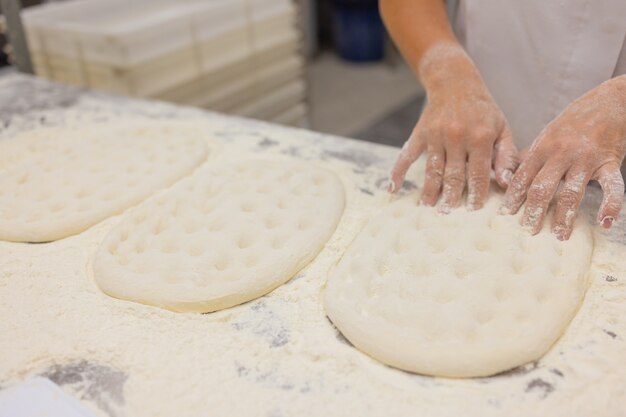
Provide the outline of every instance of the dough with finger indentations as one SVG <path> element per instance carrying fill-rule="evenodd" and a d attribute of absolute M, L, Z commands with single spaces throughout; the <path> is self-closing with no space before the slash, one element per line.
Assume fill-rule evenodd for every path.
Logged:
<path fill-rule="evenodd" d="M 127 214 L 121 222 L 105 239 L 96 254 L 93 263 L 93 273 L 98 286 L 107 294 L 117 298 L 153 305 L 176 311 L 209 312 L 240 304 L 265 294 L 288 280 L 315 257 L 333 233 L 344 208 L 344 191 L 342 183 L 334 173 L 309 163 L 283 159 L 254 159 L 205 167 L 167 191 L 147 201 Z"/>
<path fill-rule="evenodd" d="M 416 205 L 414 194 L 389 204 L 373 217 L 349 247 L 329 278 L 324 297 L 327 314 L 340 331 L 359 349 L 386 364 L 416 373 L 452 377 L 474 377 L 492 375 L 541 358 L 562 334 L 578 310 L 587 287 L 587 277 L 593 246 L 593 238 L 588 224 L 580 218 L 569 241 L 559 242 L 549 230 L 550 218 L 542 232 L 534 237 L 520 228 L 518 216 L 504 216 L 496 214 L 501 201 L 497 195 L 491 196 L 484 209 L 471 212 L 461 207 L 446 215 L 438 215 L 435 208 Z"/>
<path fill-rule="evenodd" d="M 159 189 L 167 187 L 191 172 L 207 158 L 208 149 L 201 129 L 182 123 L 137 122 L 113 124 L 89 125 L 73 128 L 49 128 L 34 131 L 0 142 L 0 240 L 23 242 L 44 242 L 58 240 L 81 232 L 108 217 L 115 215 L 140 202 Z"/>

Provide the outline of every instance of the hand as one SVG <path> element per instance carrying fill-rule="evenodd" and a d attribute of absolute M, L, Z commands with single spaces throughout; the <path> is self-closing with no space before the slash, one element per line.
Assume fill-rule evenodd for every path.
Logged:
<path fill-rule="evenodd" d="M 491 168 L 494 167 L 498 184 L 505 189 L 518 163 L 517 153 L 507 121 L 485 86 L 476 68 L 460 46 L 441 44 L 430 49 L 420 62 L 420 77 L 428 93 L 428 104 L 401 152 L 392 171 L 389 192 L 393 193 L 400 189 L 407 171 L 412 163 L 426 150 L 427 156 L 426 172 L 421 200 L 423 204 L 434 206 L 441 196 L 440 212 L 445 212 L 460 205 L 466 183 L 468 190 L 468 204 L 471 209 L 479 209 L 484 205 L 489 189 Z"/>
<path fill-rule="evenodd" d="M 571 104 L 539 134 L 512 180 L 506 193 L 502 212 L 515 214 L 526 200 L 522 224 L 535 234 L 541 230 L 548 206 L 556 193 L 556 208 L 552 224 L 552 230 L 560 240 L 567 240 L 571 234 L 577 211 L 589 180 L 596 180 L 600 183 L 604 195 L 597 217 L 598 222 L 605 228 L 610 228 L 621 209 L 624 192 L 624 184 L 620 171 L 620 166 L 626 152 L 626 76 L 620 76 L 606 82 L 582 96 Z"/>

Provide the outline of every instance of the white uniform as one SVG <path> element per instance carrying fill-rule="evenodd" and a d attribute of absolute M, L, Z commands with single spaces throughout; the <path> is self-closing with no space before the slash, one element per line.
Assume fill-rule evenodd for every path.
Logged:
<path fill-rule="evenodd" d="M 454 21 L 457 35 L 478 68 L 488 87 L 505 114 L 511 126 L 516 144 L 520 149 L 529 146 L 544 127 L 575 99 L 604 81 L 626 72 L 626 0 L 459 0 Z"/>

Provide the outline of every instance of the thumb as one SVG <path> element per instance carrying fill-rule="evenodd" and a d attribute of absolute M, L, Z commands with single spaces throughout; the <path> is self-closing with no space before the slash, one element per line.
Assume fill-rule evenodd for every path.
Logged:
<path fill-rule="evenodd" d="M 601 167 L 593 177 L 599 182 L 603 192 L 603 199 L 598 214 L 597 219 L 601 226 L 606 229 L 610 228 L 617 217 L 621 209 L 624 195 L 624 182 L 620 171 L 620 167 L 619 163 L 610 163 Z"/>
<path fill-rule="evenodd" d="M 390 185 L 389 183 L 388 192 L 393 193 L 397 192 L 402 186 L 406 173 L 412 164 L 425 150 L 425 143 L 419 139 L 418 135 L 419 122 L 412 132 L 409 138 L 404 144 L 393 168 L 391 172 Z"/>
<path fill-rule="evenodd" d="M 519 165 L 519 157 L 518 152 L 513 140 L 513 136 L 508 124 L 506 124 L 494 145 L 494 162 L 493 162 L 495 173 L 496 181 L 501 188 L 506 189 L 509 184 L 513 174 Z"/>
<path fill-rule="evenodd" d="M 529 147 L 528 147 L 521 149 L 518 154 L 518 160 L 521 162 L 519 163 L 523 162 L 528 155 L 529 153 Z"/>

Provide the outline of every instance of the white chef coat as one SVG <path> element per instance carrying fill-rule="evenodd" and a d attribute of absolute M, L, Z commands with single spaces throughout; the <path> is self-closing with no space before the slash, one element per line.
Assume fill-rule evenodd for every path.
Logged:
<path fill-rule="evenodd" d="M 453 20 L 457 35 L 478 68 L 486 84 L 510 123 L 516 144 L 520 149 L 529 146 L 544 127 L 575 99 L 604 81 L 626 72 L 626 0 L 459 0 Z"/>

